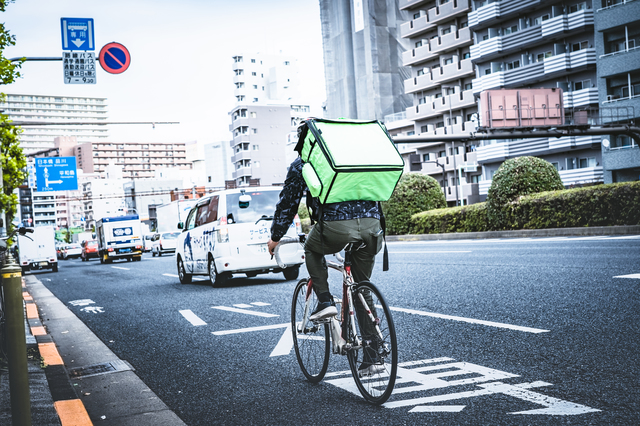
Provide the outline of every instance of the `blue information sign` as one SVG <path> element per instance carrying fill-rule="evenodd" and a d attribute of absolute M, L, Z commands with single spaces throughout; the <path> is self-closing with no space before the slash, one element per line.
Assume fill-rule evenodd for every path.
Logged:
<path fill-rule="evenodd" d="M 76 157 L 47 157 L 45 158 L 36 158 L 35 161 L 37 187 L 37 191 L 42 192 L 55 191 L 78 190 L 76 163 Z"/>
<path fill-rule="evenodd" d="M 94 23 L 92 18 L 61 18 L 62 44 L 64 50 L 70 50 L 91 51 L 95 50 L 94 35 Z"/>

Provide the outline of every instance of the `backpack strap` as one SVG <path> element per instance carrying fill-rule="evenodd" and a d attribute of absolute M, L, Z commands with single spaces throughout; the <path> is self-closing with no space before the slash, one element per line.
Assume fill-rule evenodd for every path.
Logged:
<path fill-rule="evenodd" d="M 388 251 L 386 241 L 386 220 L 383 212 L 381 203 L 378 201 L 378 206 L 380 211 L 381 217 L 380 221 L 383 234 L 384 251 L 383 252 L 383 271 L 389 271 L 389 262 Z"/>

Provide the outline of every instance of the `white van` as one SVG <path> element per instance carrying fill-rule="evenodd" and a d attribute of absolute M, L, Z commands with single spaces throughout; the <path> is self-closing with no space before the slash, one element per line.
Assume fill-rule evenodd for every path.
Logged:
<path fill-rule="evenodd" d="M 219 191 L 198 201 L 189 213 L 185 222 L 180 222 L 177 227 L 183 230 L 176 242 L 176 259 L 179 278 L 181 283 L 190 283 L 193 275 L 208 275 L 213 286 L 223 285 L 234 273 L 243 273 L 250 277 L 271 272 L 283 272 L 285 279 L 290 280 L 297 279 L 300 265 L 304 262 L 304 251 L 300 245 L 294 244 L 283 246 L 281 252 L 283 262 L 290 266 L 282 270 L 268 252 L 267 243 L 270 237 L 270 230 L 275 206 L 279 199 L 281 187 L 249 187 Z M 300 220 L 296 214 L 294 222 L 285 235 L 294 237 L 301 232 Z"/>

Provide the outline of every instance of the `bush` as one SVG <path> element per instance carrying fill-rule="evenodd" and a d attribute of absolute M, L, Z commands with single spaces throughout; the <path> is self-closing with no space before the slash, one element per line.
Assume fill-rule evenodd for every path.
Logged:
<path fill-rule="evenodd" d="M 391 197 L 388 201 L 382 203 L 383 209 L 386 219 L 386 232 L 389 234 L 405 234 L 409 232 L 411 228 L 411 216 L 416 213 L 446 207 L 446 199 L 440 186 L 435 179 L 427 175 L 419 173 L 407 173 L 402 176 Z"/>
<path fill-rule="evenodd" d="M 506 160 L 499 168 L 493 177 L 491 186 L 488 191 L 487 198 L 487 216 L 489 227 L 495 230 L 509 229 L 507 215 L 507 205 L 522 196 L 548 191 L 563 190 L 564 186 L 557 170 L 548 161 L 535 157 L 518 157 L 513 159 Z"/>
<path fill-rule="evenodd" d="M 483 232 L 488 230 L 487 225 L 487 214 L 486 203 L 478 203 L 471 205 L 440 209 L 414 214 L 411 219 L 412 225 L 411 232 L 415 234 L 448 233 L 455 232 Z"/>

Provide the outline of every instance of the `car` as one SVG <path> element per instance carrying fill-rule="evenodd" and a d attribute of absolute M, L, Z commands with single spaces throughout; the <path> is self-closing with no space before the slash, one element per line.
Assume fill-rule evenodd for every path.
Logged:
<path fill-rule="evenodd" d="M 272 272 L 283 272 L 285 279 L 290 280 L 297 279 L 300 266 L 304 261 L 304 252 L 300 244 L 290 244 L 283 247 L 280 253 L 283 261 L 288 266 L 284 269 L 280 268 L 269 253 L 267 247 L 273 215 L 282 188 L 277 186 L 269 187 L 250 187 L 218 191 L 200 199 L 190 211 L 185 222 L 178 223 L 178 228 L 182 230 L 176 242 L 176 264 L 180 282 L 184 284 L 191 282 L 193 275 L 208 275 L 213 286 L 222 286 L 233 274 L 242 273 L 249 277 Z M 301 231 L 300 221 L 297 214 L 286 235 L 295 238 Z"/>
<path fill-rule="evenodd" d="M 178 236 L 182 233 L 178 232 L 164 232 L 154 234 L 152 238 L 152 245 L 151 250 L 152 256 L 160 256 L 164 253 L 175 252 L 176 248 L 176 243 Z"/>
<path fill-rule="evenodd" d="M 155 234 L 146 234 L 148 235 L 144 235 L 143 240 L 144 245 L 143 248 L 144 252 L 150 252 L 152 248 L 152 239 L 154 235 Z"/>
<path fill-rule="evenodd" d="M 98 245 L 98 240 L 88 240 L 81 244 L 82 248 L 81 257 L 82 261 L 87 261 L 92 258 L 99 258 Z"/>
<path fill-rule="evenodd" d="M 61 242 L 57 242 L 56 245 L 56 255 L 58 259 L 62 259 L 63 254 L 62 253 L 66 244 Z"/>
<path fill-rule="evenodd" d="M 75 243 L 71 243 L 64 246 L 65 247 L 61 249 L 62 258 L 65 259 L 78 258 L 81 256 L 82 252 L 82 248 L 80 244 Z"/>

